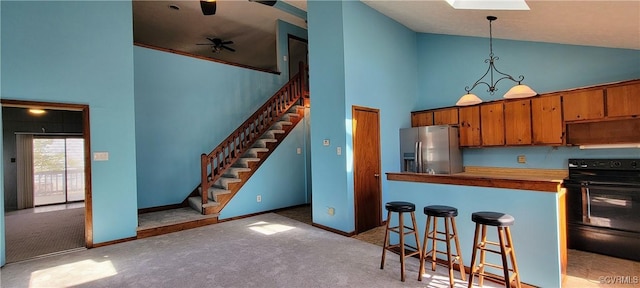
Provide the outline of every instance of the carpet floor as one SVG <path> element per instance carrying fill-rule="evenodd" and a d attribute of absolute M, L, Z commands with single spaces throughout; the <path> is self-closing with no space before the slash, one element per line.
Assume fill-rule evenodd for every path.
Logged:
<path fill-rule="evenodd" d="M 417 281 L 419 259 L 407 259 L 406 270 L 406 282 L 400 282 L 400 264 L 397 256 L 389 253 L 384 270 L 379 268 L 381 248 L 372 244 L 336 234 L 272 213 L 252 217 L 87 250 L 9 264 L 2 268 L 2 287 L 239 287 L 448 287 L 448 279 L 445 268 L 438 267 L 436 272 L 428 271 L 422 282 Z M 466 287 L 463 281 L 458 280 L 455 287 Z"/>
<path fill-rule="evenodd" d="M 11 214 L 5 215 L 6 254 L 6 262 L 11 263 L 49 254 L 83 247 L 85 246 L 84 231 L 84 207 L 64 210 L 38 213 L 18 214 Z"/>

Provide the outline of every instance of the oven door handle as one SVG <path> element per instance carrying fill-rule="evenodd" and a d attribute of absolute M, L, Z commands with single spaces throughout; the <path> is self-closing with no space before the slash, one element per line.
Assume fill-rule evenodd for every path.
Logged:
<path fill-rule="evenodd" d="M 616 192 L 627 192 L 631 191 L 631 192 L 640 190 L 640 185 L 634 184 L 619 183 L 603 182 L 583 182 L 581 186 L 588 187 L 595 189 L 604 190 Z"/>
<path fill-rule="evenodd" d="M 590 223 L 591 221 L 591 204 L 590 189 L 587 185 L 585 188 L 584 186 L 584 191 L 586 191 L 587 213 L 586 217 L 587 217 L 585 222 Z"/>

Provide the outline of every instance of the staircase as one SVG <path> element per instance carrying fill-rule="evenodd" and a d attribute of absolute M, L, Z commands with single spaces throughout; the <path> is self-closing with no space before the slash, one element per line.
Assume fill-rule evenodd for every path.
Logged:
<path fill-rule="evenodd" d="M 304 116 L 304 107 L 298 104 L 303 103 L 303 98 L 308 96 L 306 69 L 301 63 L 298 74 L 287 83 L 227 138 L 209 153 L 201 155 L 201 183 L 187 200 L 189 206 L 205 215 L 218 214 L 255 172 L 261 165 Z"/>

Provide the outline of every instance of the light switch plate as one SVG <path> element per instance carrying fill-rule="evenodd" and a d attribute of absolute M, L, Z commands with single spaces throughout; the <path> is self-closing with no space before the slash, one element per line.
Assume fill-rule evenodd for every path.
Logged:
<path fill-rule="evenodd" d="M 524 155 L 518 155 L 517 160 L 518 163 L 526 163 L 526 156 Z"/>
<path fill-rule="evenodd" d="M 109 153 L 107 152 L 94 152 L 93 155 L 93 160 L 96 161 L 108 161 L 109 159 Z"/>
<path fill-rule="evenodd" d="M 342 154 L 342 150 L 341 147 L 337 147 L 336 150 L 337 155 L 341 155 Z"/>
<path fill-rule="evenodd" d="M 301 154 L 302 150 L 301 152 L 301 148 L 297 148 L 296 151 L 297 154 Z"/>

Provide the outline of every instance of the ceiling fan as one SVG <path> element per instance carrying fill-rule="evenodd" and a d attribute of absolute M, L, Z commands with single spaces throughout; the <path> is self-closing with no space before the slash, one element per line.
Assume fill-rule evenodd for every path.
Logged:
<path fill-rule="evenodd" d="M 210 45 L 212 50 L 212 52 L 217 53 L 221 52 L 222 48 L 228 50 L 232 52 L 233 52 L 237 51 L 233 48 L 226 46 L 235 43 L 232 41 L 223 41 L 222 39 L 218 38 L 211 38 L 207 37 L 206 39 L 210 41 L 212 43 L 199 43 L 195 45 Z"/>

